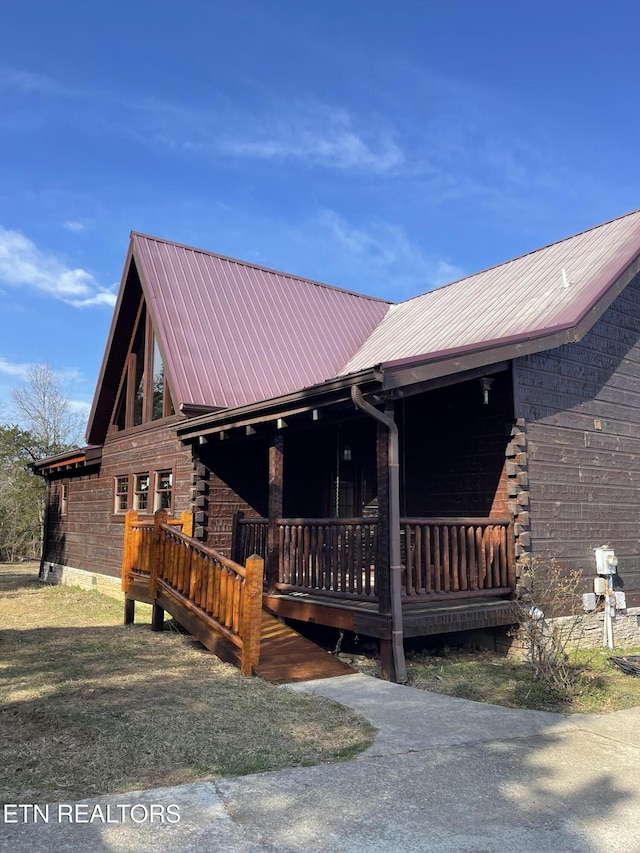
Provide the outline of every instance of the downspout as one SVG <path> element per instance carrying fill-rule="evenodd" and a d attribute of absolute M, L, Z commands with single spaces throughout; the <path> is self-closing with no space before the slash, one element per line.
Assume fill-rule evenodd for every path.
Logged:
<path fill-rule="evenodd" d="M 388 431 L 389 506 L 390 569 L 391 575 L 392 651 L 397 683 L 405 683 L 407 678 L 403 644 L 403 634 L 401 589 L 400 510 L 398 427 L 393 418 L 381 412 L 365 400 L 359 387 L 355 385 L 351 387 L 351 396 L 356 407 L 384 425 Z"/>

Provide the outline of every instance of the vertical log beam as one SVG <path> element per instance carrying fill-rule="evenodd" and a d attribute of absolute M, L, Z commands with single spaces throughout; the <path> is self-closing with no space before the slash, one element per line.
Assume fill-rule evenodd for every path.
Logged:
<path fill-rule="evenodd" d="M 123 552 L 121 579 L 121 587 L 126 596 L 127 591 L 128 593 L 130 582 L 130 573 L 133 566 L 132 532 L 134 526 L 138 520 L 138 513 L 134 510 L 130 510 L 125 514 L 124 529 Z"/>
<path fill-rule="evenodd" d="M 193 537 L 194 520 L 192 511 L 183 511 L 180 516 L 181 526 L 181 530 L 184 535 L 191 537 Z"/>
<path fill-rule="evenodd" d="M 269 480 L 268 513 L 267 554 L 267 582 L 269 591 L 273 590 L 279 581 L 279 555 L 277 522 L 283 515 L 283 477 L 284 469 L 283 465 L 284 457 L 283 451 L 284 439 L 282 434 L 278 433 L 273 436 L 269 449 Z"/>
<path fill-rule="evenodd" d="M 253 555 L 246 561 L 246 571 L 243 612 L 241 616 L 241 634 L 243 642 L 241 661 L 241 670 L 244 675 L 251 676 L 259 661 L 262 623 L 262 597 L 264 562 L 258 555 Z"/>
<path fill-rule="evenodd" d="M 157 580 L 161 572 L 161 525 L 167 523 L 168 518 L 168 514 L 166 510 L 158 510 L 154 515 L 154 524 L 151 542 L 150 575 L 149 588 L 149 593 L 152 598 L 156 598 L 157 594 Z"/>
<path fill-rule="evenodd" d="M 242 533 L 242 529 L 241 520 L 244 516 L 244 511 L 238 510 L 233 514 L 232 525 L 231 548 L 231 559 L 236 562 L 242 563 L 244 558 L 241 539 Z"/>

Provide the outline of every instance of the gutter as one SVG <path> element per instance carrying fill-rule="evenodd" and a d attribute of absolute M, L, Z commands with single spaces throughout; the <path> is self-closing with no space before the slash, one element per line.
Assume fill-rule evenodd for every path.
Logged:
<path fill-rule="evenodd" d="M 356 407 L 385 426 L 388 431 L 389 508 L 390 561 L 391 585 L 392 651 L 397 683 L 406 683 L 407 677 L 403 643 L 403 634 L 401 589 L 400 511 L 398 427 L 393 418 L 384 414 L 364 400 L 361 389 L 354 384 L 351 389 L 351 397 Z"/>

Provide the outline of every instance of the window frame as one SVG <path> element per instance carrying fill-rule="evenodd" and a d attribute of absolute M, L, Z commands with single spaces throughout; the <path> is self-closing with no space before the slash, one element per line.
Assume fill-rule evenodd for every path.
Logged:
<path fill-rule="evenodd" d="M 173 512 L 174 500 L 174 495 L 175 477 L 173 467 L 169 468 L 165 468 L 154 470 L 154 498 L 153 502 L 154 512 L 164 509 L 170 514 Z M 159 489 L 160 478 L 164 475 L 169 475 L 170 481 L 169 488 Z M 168 494 L 169 496 L 168 506 L 162 507 L 163 500 L 162 496 Z"/>
<path fill-rule="evenodd" d="M 152 518 L 155 512 L 162 508 L 160 495 L 166 494 L 170 496 L 168 500 L 169 505 L 165 509 L 171 517 L 175 512 L 176 469 L 174 464 L 146 470 L 132 469 L 118 471 L 112 479 L 113 485 L 112 489 L 111 520 L 117 522 L 122 522 L 129 509 L 137 512 L 140 517 Z M 136 508 L 136 495 L 145 492 L 148 494 L 147 507 L 143 509 Z M 167 473 L 170 477 L 170 488 L 158 489 L 160 476 Z M 147 491 L 138 489 L 138 478 L 149 477 L 149 483 Z M 127 491 L 117 492 L 118 482 L 127 480 Z M 126 508 L 119 508 L 118 499 L 119 495 L 126 500 Z"/>
<path fill-rule="evenodd" d="M 131 479 L 131 475 L 128 473 L 124 474 L 118 474 L 113 477 L 113 491 L 112 514 L 122 518 L 130 508 L 130 502 L 129 498 Z M 126 483 L 126 489 L 119 492 L 119 485 L 120 481 Z M 123 498 L 124 496 L 124 506 L 122 506 Z"/>

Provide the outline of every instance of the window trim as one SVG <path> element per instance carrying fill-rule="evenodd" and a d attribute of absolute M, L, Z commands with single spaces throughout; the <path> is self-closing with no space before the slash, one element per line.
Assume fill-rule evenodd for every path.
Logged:
<path fill-rule="evenodd" d="M 153 504 L 154 508 L 154 512 L 163 509 L 161 505 L 162 501 L 162 495 L 169 493 L 169 506 L 164 508 L 169 513 L 173 513 L 174 500 L 175 478 L 175 473 L 173 467 L 169 468 L 164 468 L 154 471 L 154 499 Z M 168 489 L 159 489 L 160 476 L 168 473 L 170 477 L 170 485 Z"/>
<path fill-rule="evenodd" d="M 130 502 L 129 498 L 131 481 L 131 475 L 128 473 L 124 474 L 118 474 L 113 477 L 113 490 L 112 515 L 124 516 L 128 510 Z M 126 481 L 126 490 L 118 491 L 119 482 Z M 124 496 L 124 508 L 122 505 L 122 496 Z"/>
<path fill-rule="evenodd" d="M 170 505 L 165 509 L 169 515 L 173 515 L 175 510 L 176 469 L 174 464 L 148 470 L 132 469 L 118 471 L 112 479 L 111 521 L 122 522 L 127 512 L 134 509 L 140 517 L 151 518 L 158 509 L 159 494 L 170 493 Z M 146 509 L 136 509 L 136 495 L 137 477 L 149 476 L 148 500 Z M 116 491 L 118 480 L 127 479 L 127 491 L 122 493 L 126 499 L 126 509 L 119 509 L 117 501 L 118 495 Z M 168 473 L 171 478 L 171 487 L 158 492 L 159 475 Z"/>

